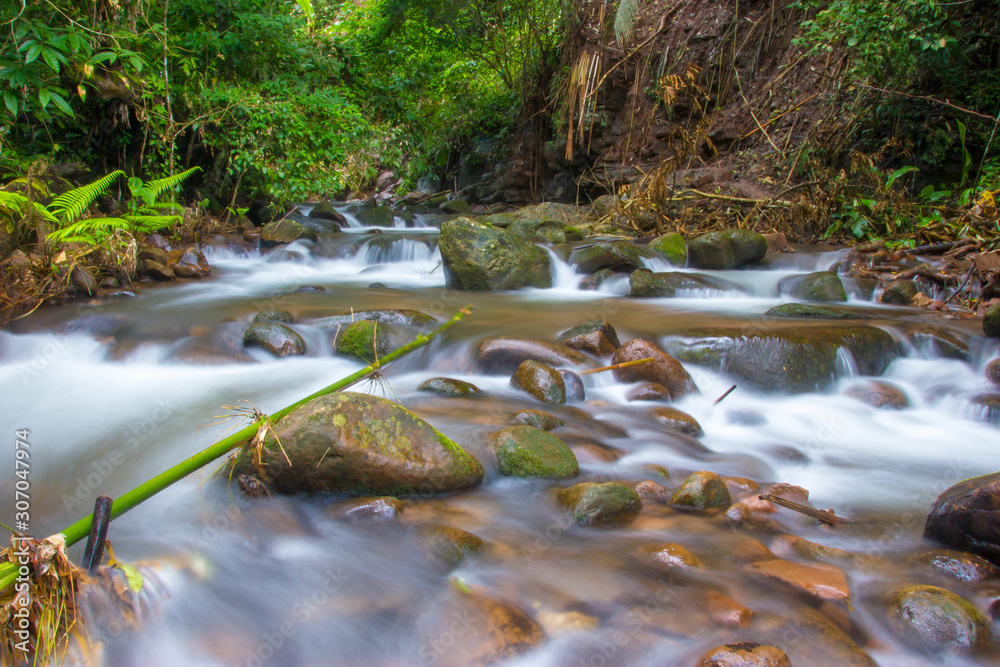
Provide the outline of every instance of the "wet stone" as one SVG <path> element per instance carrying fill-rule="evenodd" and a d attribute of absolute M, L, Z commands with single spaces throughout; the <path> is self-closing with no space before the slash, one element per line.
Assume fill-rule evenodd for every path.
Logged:
<path fill-rule="evenodd" d="M 315 242 L 318 238 L 316 232 L 287 218 L 271 222 L 264 226 L 260 233 L 260 242 L 262 246 L 267 247 L 290 243 L 297 240 L 307 240 Z"/>
<path fill-rule="evenodd" d="M 600 243 L 574 250 L 569 259 L 569 263 L 578 267 L 579 271 L 585 273 L 590 273 L 603 269 L 609 269 L 613 271 L 628 272 L 645 266 L 643 260 L 657 257 L 657 253 L 644 246 L 635 245 L 631 242 L 620 242 Z"/>
<path fill-rule="evenodd" d="M 791 667 L 791 663 L 787 655 L 778 647 L 763 645 L 753 642 L 741 642 L 722 646 L 711 650 L 704 655 L 700 663 L 700 667 Z"/>
<path fill-rule="evenodd" d="M 189 246 L 183 249 L 170 252 L 168 265 L 174 272 L 177 277 L 189 279 L 208 277 L 211 273 L 209 264 L 201 249 L 196 246 Z"/>
<path fill-rule="evenodd" d="M 927 567 L 945 575 L 966 582 L 981 582 L 1000 579 L 1000 570 L 986 560 L 973 554 L 949 550 L 933 550 L 920 554 L 910 561 L 917 566 Z"/>
<path fill-rule="evenodd" d="M 484 339 L 477 349 L 476 358 L 478 367 L 487 374 L 512 374 L 524 360 L 532 360 L 554 367 L 589 365 L 590 361 L 585 354 L 561 344 L 540 340 L 502 336 Z"/>
<path fill-rule="evenodd" d="M 516 389 L 526 392 L 542 402 L 553 404 L 564 404 L 567 399 L 566 385 L 561 374 L 545 364 L 530 360 L 521 363 L 511 378 L 510 385 Z"/>
<path fill-rule="evenodd" d="M 289 324 L 293 322 L 293 318 L 292 314 L 284 310 L 272 310 L 268 311 L 261 311 L 256 314 L 252 321 L 253 324 L 262 323 L 285 323 Z"/>
<path fill-rule="evenodd" d="M 810 301 L 831 302 L 842 302 L 847 301 L 847 296 L 842 283 L 836 273 L 829 271 L 825 271 L 799 275 L 789 276 L 779 280 L 778 289 L 781 294 Z"/>
<path fill-rule="evenodd" d="M 369 320 L 361 320 L 346 327 L 338 335 L 335 343 L 335 347 L 338 354 L 349 356 L 371 363 L 389 352 L 389 342 L 383 329 L 379 327 L 377 321 Z"/>
<path fill-rule="evenodd" d="M 737 628 L 748 628 L 754 616 L 753 611 L 719 592 L 715 591 L 708 591 L 705 596 L 705 605 L 713 621 L 719 625 Z"/>
<path fill-rule="evenodd" d="M 919 288 L 914 282 L 907 280 L 891 281 L 885 285 L 883 292 L 879 299 L 882 303 L 894 305 L 909 306 L 914 296 L 919 292 Z"/>
<path fill-rule="evenodd" d="M 689 264 L 697 268 L 713 270 L 726 270 L 739 268 L 759 261 L 765 257 L 767 252 L 767 241 L 762 235 L 746 230 L 729 229 L 719 232 L 710 232 L 697 237 L 688 242 L 687 247 Z"/>
<path fill-rule="evenodd" d="M 299 334 L 283 324 L 269 323 L 258 323 L 252 325 L 245 333 L 243 339 L 243 347 L 260 347 L 277 356 L 281 357 L 305 354 L 306 350 L 305 342 Z"/>
<path fill-rule="evenodd" d="M 727 291 L 740 289 L 734 284 L 716 277 L 698 273 L 676 272 L 668 272 L 654 273 L 644 269 L 640 269 L 631 273 L 629 279 L 630 290 L 628 296 L 636 298 L 653 298 L 657 297 L 668 298 L 676 297 L 678 292 L 694 290 L 704 290 Z"/>
<path fill-rule="evenodd" d="M 641 509 L 641 502 L 637 494 L 626 486 L 615 483 L 581 483 L 562 490 L 559 494 L 559 501 L 570 511 L 577 522 L 584 525 L 612 522 L 621 522 L 631 520 Z"/>
<path fill-rule="evenodd" d="M 654 407 L 649 412 L 655 421 L 673 430 L 695 437 L 699 436 L 703 434 L 703 429 L 697 420 L 689 414 L 671 407 Z"/>
<path fill-rule="evenodd" d="M 909 404 L 908 399 L 901 389 L 885 381 L 867 381 L 850 387 L 844 391 L 845 395 L 876 408 L 897 410 L 906 408 Z"/>
<path fill-rule="evenodd" d="M 482 393 L 478 387 L 471 383 L 460 380 L 443 377 L 435 377 L 427 380 L 418 387 L 418 391 L 423 391 L 449 397 L 456 397 L 476 395 Z"/>
<path fill-rule="evenodd" d="M 1000 472 L 963 481 L 953 486 L 940 495 L 928 513 L 925 525 L 924 536 L 959 550 L 974 553 L 1000 567 Z"/>
<path fill-rule="evenodd" d="M 632 488 L 640 498 L 666 498 L 669 494 L 669 490 L 657 483 L 651 480 L 645 480 Z"/>
<path fill-rule="evenodd" d="M 442 223 L 439 246 L 447 286 L 454 289 L 495 291 L 520 289 L 526 287 L 548 287 L 552 286 L 551 261 L 545 251 L 508 230 L 478 223 L 465 217 Z"/>
<path fill-rule="evenodd" d="M 676 232 L 672 232 L 660 236 L 652 240 L 647 246 L 657 252 L 669 261 L 671 265 L 682 267 L 686 265 L 687 261 L 687 247 L 682 235 Z"/>
<path fill-rule="evenodd" d="M 484 541 L 474 534 L 454 527 L 436 525 L 420 526 L 416 531 L 418 540 L 426 553 L 450 568 L 456 567 L 467 558 L 481 553 L 485 547 Z"/>
<path fill-rule="evenodd" d="M 764 314 L 769 317 L 798 318 L 843 320 L 860 319 L 871 319 L 867 314 L 837 308 L 806 303 L 791 303 L 773 307 Z"/>
<path fill-rule="evenodd" d="M 621 382 L 650 382 L 659 384 L 667 389 L 671 400 L 676 400 L 697 391 L 694 381 L 678 360 L 668 355 L 653 343 L 640 339 L 633 339 L 620 347 L 612 358 L 612 364 L 618 364 L 652 357 L 652 361 L 622 368 L 616 368 L 613 372 L 615 379 Z"/>
<path fill-rule="evenodd" d="M 1000 386 L 1000 358 L 991 360 L 986 368 L 986 377 L 992 384 Z"/>
<path fill-rule="evenodd" d="M 568 347 L 601 356 L 613 354 L 620 344 L 616 331 L 610 323 L 598 320 L 582 324 L 565 331 L 558 335 L 557 342 Z"/>
<path fill-rule="evenodd" d="M 564 421 L 549 413 L 539 410 L 529 410 L 521 410 L 512 416 L 508 423 L 515 425 L 528 425 L 544 431 L 549 431 L 567 425 Z"/>
<path fill-rule="evenodd" d="M 627 400 L 632 401 L 643 401 L 670 400 L 670 393 L 668 389 L 659 383 L 646 382 L 630 390 L 626 396 Z"/>
<path fill-rule="evenodd" d="M 369 498 L 354 498 L 343 501 L 332 506 L 331 511 L 335 515 L 351 521 L 383 521 L 396 519 L 403 511 L 403 506 L 400 500 L 391 496 Z"/>
<path fill-rule="evenodd" d="M 797 563 L 777 558 L 775 559 L 754 563 L 748 566 L 748 570 L 767 579 L 778 581 L 821 600 L 838 601 L 846 600 L 851 596 L 844 571 L 832 565 L 820 563 L 810 564 Z"/>
<path fill-rule="evenodd" d="M 557 370 L 558 374 L 562 377 L 565 386 L 566 402 L 580 402 L 585 400 L 585 391 L 582 379 L 578 374 L 568 370 Z"/>
<path fill-rule="evenodd" d="M 596 291 L 603 283 L 603 282 L 617 273 L 609 269 L 601 269 L 581 279 L 578 285 L 579 289 L 586 291 Z"/>
<path fill-rule="evenodd" d="M 936 650 L 961 650 L 968 651 L 985 647 L 991 640 L 990 623 L 970 602 L 949 590 L 933 586 L 920 585 L 906 587 L 895 592 L 889 600 L 890 624 L 898 633 Z"/>
<path fill-rule="evenodd" d="M 997 303 L 987 309 L 984 314 L 983 319 L 983 331 L 986 336 L 996 338 L 1000 338 L 1000 303 Z"/>
<path fill-rule="evenodd" d="M 655 564 L 663 568 L 684 570 L 701 568 L 700 561 L 684 546 L 674 543 L 665 543 L 643 547 L 640 551 Z"/>
<path fill-rule="evenodd" d="M 686 509 L 702 510 L 716 508 L 728 508 L 731 503 L 731 497 L 726 485 L 719 475 L 706 471 L 698 471 L 689 475 L 673 495 L 670 500 L 670 504 Z"/>
<path fill-rule="evenodd" d="M 497 458 L 502 475 L 524 478 L 560 479 L 571 479 L 579 474 L 579 465 L 573 452 L 556 436 L 531 426 L 509 426 L 490 436 L 490 445 Z"/>

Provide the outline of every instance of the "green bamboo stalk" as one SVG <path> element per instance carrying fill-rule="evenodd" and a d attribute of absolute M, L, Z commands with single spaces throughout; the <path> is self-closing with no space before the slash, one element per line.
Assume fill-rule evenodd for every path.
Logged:
<path fill-rule="evenodd" d="M 112 507 L 111 518 L 116 518 L 195 471 L 203 467 L 256 435 L 264 418 L 254 422 L 167 470 L 114 500 Z M 470 312 L 471 306 L 467 306 L 456 313 L 452 318 L 430 333 L 418 336 L 415 340 L 382 357 L 374 363 L 304 398 L 269 416 L 271 423 L 276 423 L 302 405 L 319 397 L 347 388 L 378 370 L 384 365 L 424 345 L 459 321 Z M 68 547 L 88 536 L 93 518 L 92 513 L 61 531 Z"/>

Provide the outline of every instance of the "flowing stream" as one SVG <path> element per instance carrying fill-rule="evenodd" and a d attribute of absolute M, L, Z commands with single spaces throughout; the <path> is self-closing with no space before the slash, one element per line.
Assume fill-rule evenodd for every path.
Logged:
<path fill-rule="evenodd" d="M 329 317 L 354 310 L 414 309 L 444 320 L 469 303 L 474 313 L 431 344 L 386 368 L 385 380 L 354 387 L 400 401 L 483 461 L 487 480 L 473 491 L 447 497 L 409 499 L 396 522 L 345 522 L 335 510 L 341 498 L 246 500 L 203 470 L 113 522 L 109 534 L 119 560 L 142 564 L 146 579 L 141 630 L 126 628 L 113 619 L 92 624 L 108 665 L 382 665 L 475 664 L 462 653 L 476 634 L 454 603 L 462 586 L 515 605 L 540 622 L 548 637 L 541 645 L 508 660 L 511 665 L 693 665 L 711 647 L 742 640 L 782 646 L 796 665 L 852 665 L 835 631 L 818 631 L 814 615 L 823 614 L 881 665 L 995 664 L 996 656 L 928 655 L 890 630 L 884 597 L 896 584 L 942 582 L 908 563 L 911 556 L 934 547 L 921 539 L 924 515 L 938 494 L 961 479 L 998 470 L 998 431 L 970 397 L 990 390 L 983 370 L 998 348 L 972 323 L 914 309 L 881 306 L 855 293 L 844 307 L 867 312 L 906 349 L 881 376 L 905 392 L 909 406 L 901 410 L 878 410 L 842 393 L 861 379 L 850 353 L 841 353 L 832 385 L 810 393 L 763 393 L 744 386 L 714 405 L 736 379 L 687 363 L 700 392 L 671 405 L 697 418 L 705 433 L 696 439 L 668 430 L 649 415 L 651 404 L 625 398 L 630 388 L 606 373 L 585 376 L 586 401 L 549 407 L 510 387 L 508 378 L 477 371 L 475 345 L 486 336 L 505 335 L 551 340 L 568 328 L 593 319 L 612 322 L 622 341 L 641 336 L 664 347 L 692 328 L 822 326 L 825 322 L 763 318 L 765 311 L 789 300 L 776 292 L 780 277 L 829 268 L 842 253 L 803 248 L 742 272 L 714 272 L 739 285 L 740 291 L 695 290 L 671 299 L 628 299 L 628 278 L 609 279 L 596 291 L 581 291 L 565 245 L 549 247 L 556 285 L 499 294 L 447 290 L 436 243 L 438 218 L 417 215 L 408 227 L 376 229 L 351 221 L 343 232 L 262 252 L 239 241 L 218 238 L 205 248 L 214 276 L 176 285 L 141 284 L 135 295 L 41 310 L 0 334 L 4 437 L 23 427 L 31 430 L 31 533 L 40 538 L 88 514 L 97 495 L 117 496 L 212 443 L 241 421 L 228 406 L 274 411 L 363 367 L 332 352 Z M 556 433 L 574 448 L 582 466 L 579 481 L 657 481 L 672 490 L 693 470 L 767 483 L 782 482 L 809 489 L 809 502 L 853 521 L 834 529 L 782 508 L 759 527 L 734 527 L 724 518 L 676 512 L 663 502 L 647 501 L 632 524 L 603 527 L 574 527 L 554 500 L 552 482 L 502 478 L 490 458 L 485 438 L 524 408 L 546 409 L 569 423 Z M 750 575 L 739 555 L 749 539 L 760 540 L 780 556 L 799 558 L 793 536 L 851 553 L 824 559 L 847 572 L 851 606 L 825 604 Z M 278 308 L 290 311 L 309 351 L 303 356 L 279 359 L 239 343 L 255 312 Z M 434 524 L 463 529 L 483 538 L 487 550 L 449 570 L 422 548 L 417 527 Z M 670 576 L 640 565 L 635 554 L 644 544 L 681 543 L 702 565 Z M 416 390 L 423 381 L 440 375 L 480 386 L 484 398 L 447 398 Z M 706 602 L 716 591 L 754 612 L 750 623 L 720 622 Z M 13 476 L 0 481 L 3 521 L 13 521 Z M 963 348 L 956 354 L 913 331 L 928 331 Z M 945 584 L 972 599 L 988 592 L 953 580 Z"/>

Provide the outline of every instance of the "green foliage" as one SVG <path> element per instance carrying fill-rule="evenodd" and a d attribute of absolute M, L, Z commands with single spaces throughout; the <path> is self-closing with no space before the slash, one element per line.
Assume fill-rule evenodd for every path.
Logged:
<path fill-rule="evenodd" d="M 619 45 L 624 45 L 631 40 L 633 33 L 633 28 L 638 12 L 639 0 L 619 0 L 619 4 L 615 14 L 614 25 L 614 31 L 616 39 Z"/>
<path fill-rule="evenodd" d="M 55 216 L 64 223 L 72 222 L 79 218 L 96 199 L 103 194 L 125 173 L 121 170 L 117 170 L 103 177 L 92 183 L 70 190 L 54 199 L 47 208 Z"/>

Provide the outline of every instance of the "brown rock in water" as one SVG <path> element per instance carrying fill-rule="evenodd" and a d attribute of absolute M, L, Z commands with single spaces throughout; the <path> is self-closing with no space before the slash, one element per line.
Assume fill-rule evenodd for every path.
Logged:
<path fill-rule="evenodd" d="M 632 489 L 616 483 L 581 483 L 562 490 L 559 494 L 559 501 L 570 511 L 577 522 L 585 525 L 600 523 L 626 521 L 634 518 L 641 508 L 641 502 L 638 496 Z"/>
<path fill-rule="evenodd" d="M 654 563 L 665 568 L 684 570 L 701 568 L 700 561 L 687 549 L 681 545 L 674 543 L 666 543 L 643 547 L 640 551 Z"/>
<path fill-rule="evenodd" d="M 978 555 L 1000 567 L 1000 472 L 963 481 L 953 486 L 940 495 L 928 513 L 923 536 L 959 550 L 967 551 Z"/>
<path fill-rule="evenodd" d="M 705 654 L 700 663 L 701 667 L 791 667 L 791 663 L 787 655 L 781 649 L 752 642 L 741 642 L 718 647 Z"/>
<path fill-rule="evenodd" d="M 590 359 L 582 353 L 566 346 L 546 341 L 511 337 L 500 336 L 485 339 L 480 343 L 476 356 L 478 367 L 487 374 L 506 374 L 513 373 L 523 361 L 532 360 L 554 367 L 566 367 L 590 365 Z"/>
<path fill-rule="evenodd" d="M 646 400 L 650 401 L 657 400 L 670 400 L 670 393 L 668 389 L 659 383 L 646 382 L 630 390 L 626 397 L 628 401 Z"/>
<path fill-rule="evenodd" d="M 418 391 L 434 393 L 442 396 L 453 397 L 471 396 L 483 393 L 478 387 L 470 383 L 460 380 L 443 377 L 436 377 L 428 380 L 423 383 L 418 387 Z"/>
<path fill-rule="evenodd" d="M 870 380 L 852 386 L 845 390 L 844 394 L 876 408 L 891 409 L 899 410 L 908 407 L 908 400 L 903 391 L 888 382 L 877 380 Z"/>
<path fill-rule="evenodd" d="M 585 400 L 585 391 L 582 378 L 577 374 L 572 371 L 561 369 L 557 371 L 562 378 L 565 386 L 566 402 L 579 402 Z"/>
<path fill-rule="evenodd" d="M 924 552 L 911 560 L 912 564 L 931 568 L 938 572 L 962 581 L 971 582 L 981 582 L 1000 579 L 1000 570 L 986 560 L 973 554 L 956 551 L 942 549 Z"/>
<path fill-rule="evenodd" d="M 350 392 L 339 392 L 317 398 L 298 408 L 279 422 L 265 440 L 262 456 L 264 465 L 264 480 L 275 492 L 283 494 L 316 493 L 343 493 L 369 496 L 444 493 L 472 488 L 483 480 L 483 468 L 459 446 L 402 406 L 383 398 Z M 234 465 L 233 474 L 256 474 L 251 453 L 241 452 Z"/>
<path fill-rule="evenodd" d="M 765 544 L 755 539 L 748 539 L 741 544 L 733 553 L 734 557 L 739 561 L 749 563 L 764 561 L 774 559 L 775 555 L 771 551 Z"/>
<path fill-rule="evenodd" d="M 651 480 L 646 480 L 634 486 L 633 489 L 640 498 L 663 498 L 669 495 L 669 491 L 661 485 Z"/>
<path fill-rule="evenodd" d="M 532 426 L 544 431 L 549 431 L 567 425 L 564 421 L 547 412 L 529 409 L 520 411 L 512 416 L 508 423 L 512 425 L 525 425 Z"/>
<path fill-rule="evenodd" d="M 243 347 L 259 347 L 279 357 L 302 355 L 306 353 L 306 344 L 299 334 L 283 324 L 263 322 L 255 324 L 248 328 L 243 337 Z"/>
<path fill-rule="evenodd" d="M 1000 357 L 991 361 L 986 368 L 986 376 L 989 381 L 995 385 L 1000 385 Z"/>
<path fill-rule="evenodd" d="M 704 434 L 701 426 L 694 417 L 684 412 L 671 407 L 653 407 L 649 413 L 657 422 L 669 428 L 694 437 Z"/>
<path fill-rule="evenodd" d="M 764 237 L 767 244 L 769 253 L 793 253 L 796 251 L 789 245 L 785 233 L 774 233 L 772 234 L 765 234 Z"/>
<path fill-rule="evenodd" d="M 527 393 L 543 402 L 553 404 L 565 404 L 567 399 L 565 383 L 560 373 L 545 364 L 531 360 L 526 360 L 520 364 L 510 380 L 511 386 Z"/>
<path fill-rule="evenodd" d="M 330 510 L 334 515 L 352 521 L 382 521 L 396 519 L 403 511 L 402 502 L 396 498 L 391 496 L 365 497 L 348 499 L 334 505 Z"/>
<path fill-rule="evenodd" d="M 616 331 L 610 323 L 598 320 L 582 324 L 561 333 L 557 339 L 559 343 L 570 348 L 592 353 L 599 356 L 604 356 L 613 354 L 620 344 Z"/>
<path fill-rule="evenodd" d="M 879 298 L 880 302 L 894 305 L 909 306 L 914 297 L 919 292 L 919 288 L 913 281 L 905 280 L 894 280 L 886 284 L 882 294 Z"/>
<path fill-rule="evenodd" d="M 748 565 L 749 570 L 766 578 L 778 581 L 821 600 L 840 601 L 849 599 L 850 592 L 844 571 L 834 566 L 826 564 L 802 564 L 780 559 L 773 559 Z"/>
<path fill-rule="evenodd" d="M 970 602 L 949 590 L 933 586 L 920 585 L 904 587 L 893 594 L 889 603 L 890 623 L 898 633 L 921 643 L 932 649 L 969 651 L 984 648 L 991 640 L 990 623 Z"/>
<path fill-rule="evenodd" d="M 478 554 L 486 547 L 482 539 L 471 533 L 454 527 L 434 525 L 420 527 L 417 531 L 417 537 L 426 552 L 450 568 L 456 567 L 467 557 Z"/>
<path fill-rule="evenodd" d="M 700 471 L 690 474 L 670 499 L 670 504 L 687 509 L 695 509 L 699 510 L 715 508 L 727 508 L 731 503 L 731 499 L 728 489 L 719 475 L 706 471 Z"/>
<path fill-rule="evenodd" d="M 525 652 L 541 644 L 545 639 L 545 634 L 540 625 L 524 611 L 509 603 L 474 592 L 454 594 L 455 599 L 435 615 L 441 627 L 432 628 L 421 651 L 422 663 L 436 667 L 484 667 Z"/>
<path fill-rule="evenodd" d="M 717 591 L 709 591 L 705 597 L 706 606 L 713 621 L 720 625 L 743 628 L 749 627 L 755 612 Z"/>
<path fill-rule="evenodd" d="M 151 259 L 139 259 L 136 265 L 136 273 L 141 276 L 147 276 L 158 281 L 167 281 L 174 280 L 176 277 L 173 271 L 163 264 Z"/>
<path fill-rule="evenodd" d="M 168 267 L 172 269 L 179 278 L 200 278 L 210 276 L 211 272 L 209 264 L 201 249 L 196 246 L 189 246 L 181 250 L 176 250 L 169 253 Z"/>
<path fill-rule="evenodd" d="M 634 339 L 619 347 L 612 359 L 612 365 L 651 357 L 652 361 L 628 367 L 615 369 L 612 373 L 619 382 L 651 382 L 660 384 L 666 388 L 672 401 L 697 391 L 694 381 L 681 364 L 675 359 L 666 354 L 651 342 L 640 339 Z"/>
<path fill-rule="evenodd" d="M 78 265 L 73 268 L 70 278 L 73 285 L 81 292 L 91 296 L 95 294 L 97 289 L 97 281 L 92 272 L 86 267 L 82 265 Z"/>

